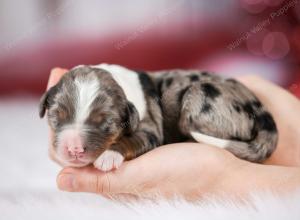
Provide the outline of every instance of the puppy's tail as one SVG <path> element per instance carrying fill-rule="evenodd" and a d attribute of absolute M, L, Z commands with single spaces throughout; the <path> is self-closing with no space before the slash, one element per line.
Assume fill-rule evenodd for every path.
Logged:
<path fill-rule="evenodd" d="M 190 132 L 191 136 L 198 142 L 207 144 L 223 148 L 229 151 L 239 158 L 247 160 L 253 162 L 261 162 L 268 158 L 272 154 L 276 147 L 278 139 L 278 134 L 276 126 L 272 118 L 268 118 L 273 121 L 266 121 L 258 122 L 255 128 L 257 131 L 257 133 L 253 139 L 245 142 L 241 140 L 232 140 L 222 139 L 210 136 L 197 132 Z"/>

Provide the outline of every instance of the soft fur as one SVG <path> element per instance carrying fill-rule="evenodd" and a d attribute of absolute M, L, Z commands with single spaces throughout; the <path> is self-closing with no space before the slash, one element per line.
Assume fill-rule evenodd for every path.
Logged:
<path fill-rule="evenodd" d="M 138 220 L 142 219 L 149 220 L 157 219 L 188 220 L 196 219 L 211 220 L 222 220 L 226 219 L 235 220 L 264 220 L 268 219 L 275 220 L 300 220 L 300 209 L 299 205 L 300 199 L 300 192 L 287 196 L 281 197 L 267 193 L 253 194 L 251 201 L 244 205 L 228 200 L 215 200 L 211 199 L 195 204 L 188 203 L 179 199 L 172 202 L 162 201 L 150 202 L 121 203 L 104 199 L 97 195 L 64 193 L 55 191 L 13 191 L 4 193 L 0 192 L 0 199 L 1 219 L 6 220 L 28 219 L 32 220 L 37 219 L 49 220 L 58 219 L 66 219 L 79 220 L 84 219 L 127 220 Z"/>

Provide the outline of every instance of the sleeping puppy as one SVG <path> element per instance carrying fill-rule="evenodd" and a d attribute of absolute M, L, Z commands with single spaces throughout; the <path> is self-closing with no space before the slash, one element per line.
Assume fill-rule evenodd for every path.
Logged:
<path fill-rule="evenodd" d="M 47 109 L 48 122 L 54 133 L 53 142 L 50 147 L 51 157 L 63 166 L 81 167 L 90 164 L 103 171 L 108 171 L 119 167 L 123 161 L 132 159 L 160 145 L 191 140 L 227 149 L 239 158 L 255 162 L 261 162 L 270 156 L 276 146 L 278 137 L 276 125 L 271 115 L 257 98 L 244 86 L 233 79 L 224 79 L 216 75 L 196 70 L 174 70 L 151 72 L 135 71 L 116 65 L 101 64 L 96 66 L 77 66 L 64 75 L 58 84 L 48 90 L 42 97 L 40 103 L 40 117 L 44 116 Z"/>

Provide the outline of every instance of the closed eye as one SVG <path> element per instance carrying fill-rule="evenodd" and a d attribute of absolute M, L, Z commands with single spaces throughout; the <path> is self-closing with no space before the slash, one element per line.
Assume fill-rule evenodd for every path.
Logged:
<path fill-rule="evenodd" d="M 67 112 L 64 110 L 60 108 L 61 109 L 56 110 L 57 115 L 59 120 L 65 120 L 67 117 Z"/>
<path fill-rule="evenodd" d="M 102 118 L 101 122 L 99 123 L 97 127 L 102 130 L 100 131 L 107 134 L 110 133 L 112 130 L 112 121 L 111 119 L 106 117 L 107 118 Z"/>
<path fill-rule="evenodd" d="M 102 112 L 95 110 L 91 112 L 89 118 L 88 117 L 87 122 L 93 124 L 98 125 L 102 123 L 105 118 L 105 114 Z"/>

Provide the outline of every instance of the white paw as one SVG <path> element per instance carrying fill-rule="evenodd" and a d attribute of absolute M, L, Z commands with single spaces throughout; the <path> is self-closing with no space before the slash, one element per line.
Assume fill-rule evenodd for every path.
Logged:
<path fill-rule="evenodd" d="M 95 160 L 94 164 L 95 168 L 96 168 L 102 171 L 109 171 L 115 168 L 117 168 L 116 169 L 120 167 L 124 160 L 124 158 L 119 152 L 111 150 L 106 150 Z"/>

